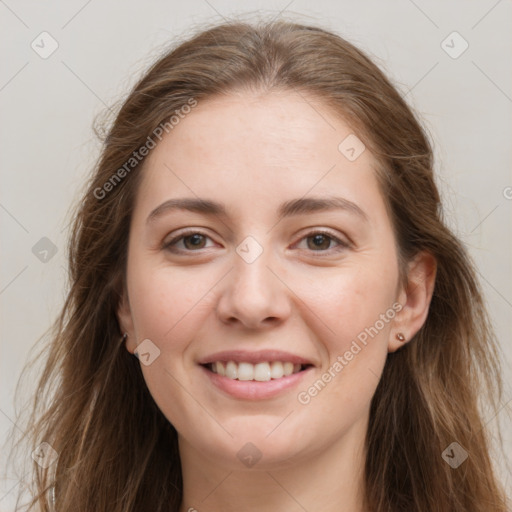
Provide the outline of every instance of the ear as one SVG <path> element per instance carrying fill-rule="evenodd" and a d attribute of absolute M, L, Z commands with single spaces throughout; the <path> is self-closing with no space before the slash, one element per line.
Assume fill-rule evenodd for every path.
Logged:
<path fill-rule="evenodd" d="M 407 278 L 407 282 L 400 290 L 398 296 L 398 302 L 402 305 L 402 309 L 395 316 L 393 329 L 391 333 L 392 337 L 389 341 L 388 346 L 388 352 L 394 352 L 414 337 L 423 325 L 427 317 L 432 296 L 434 291 L 436 272 L 437 267 L 435 258 L 429 252 L 423 251 L 416 255 L 408 265 Z M 399 333 L 403 334 L 405 341 L 399 341 L 395 336 Z"/>
<path fill-rule="evenodd" d="M 126 290 L 124 289 L 120 298 L 116 314 L 121 331 L 123 334 L 127 333 L 127 338 L 125 342 L 126 349 L 133 354 L 136 347 L 136 343 L 135 334 L 129 301 L 128 299 Z"/>

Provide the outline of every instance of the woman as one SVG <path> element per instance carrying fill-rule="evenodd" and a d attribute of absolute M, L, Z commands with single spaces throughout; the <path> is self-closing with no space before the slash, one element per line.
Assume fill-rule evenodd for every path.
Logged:
<path fill-rule="evenodd" d="M 185 42 L 155 63 L 125 100 L 106 138 L 103 152 L 77 213 L 70 245 L 70 291 L 54 334 L 30 423 L 36 484 L 34 505 L 59 511 L 315 511 L 506 511 L 506 500 L 493 471 L 488 438 L 476 400 L 484 390 L 495 407 L 501 390 L 495 342 L 471 262 L 462 245 L 443 223 L 439 196 L 434 180 L 431 147 L 419 123 L 393 86 L 363 53 L 338 36 L 318 28 L 279 21 L 253 26 L 235 21 L 211 28 Z"/>

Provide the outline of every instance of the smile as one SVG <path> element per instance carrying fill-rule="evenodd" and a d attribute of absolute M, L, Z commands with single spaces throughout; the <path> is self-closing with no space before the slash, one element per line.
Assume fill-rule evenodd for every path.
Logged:
<path fill-rule="evenodd" d="M 218 361 L 205 365 L 214 373 L 232 380 L 266 382 L 272 380 L 280 379 L 297 373 L 305 369 L 309 365 L 305 365 L 288 361 L 283 362 L 279 361 L 265 361 L 254 364 L 248 362 L 222 361 Z"/>
<path fill-rule="evenodd" d="M 243 400 L 257 400 L 268 399 L 292 392 L 305 378 L 319 366 L 318 361 L 287 351 L 271 349 L 257 351 L 241 350 L 228 350 L 220 351 L 201 357 L 196 360 L 209 384 L 226 396 Z"/>

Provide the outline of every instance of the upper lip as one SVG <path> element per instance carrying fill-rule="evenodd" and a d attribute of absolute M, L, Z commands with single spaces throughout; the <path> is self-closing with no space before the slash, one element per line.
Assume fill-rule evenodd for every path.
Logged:
<path fill-rule="evenodd" d="M 291 362 L 295 364 L 312 365 L 314 364 L 306 358 L 285 351 L 277 350 L 264 350 L 258 351 L 236 350 L 231 350 L 227 351 L 222 351 L 200 358 L 198 362 L 200 364 L 207 364 L 219 361 L 224 361 L 245 362 L 255 364 L 261 362 L 271 362 L 275 361 L 286 362 Z"/>

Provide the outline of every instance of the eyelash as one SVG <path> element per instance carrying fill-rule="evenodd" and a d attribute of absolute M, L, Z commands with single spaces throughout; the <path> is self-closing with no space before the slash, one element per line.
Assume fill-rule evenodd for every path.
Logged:
<path fill-rule="evenodd" d="M 328 231 L 318 230 L 309 233 L 302 237 L 298 242 L 317 235 L 322 235 L 338 243 L 337 247 L 333 249 L 321 250 L 315 251 L 311 250 L 312 253 L 320 253 L 339 252 L 350 247 L 349 243 L 336 237 Z M 196 234 L 211 239 L 208 235 L 200 231 L 194 230 L 190 230 L 183 232 L 164 244 L 163 249 L 176 254 L 199 252 L 200 249 L 196 251 L 185 249 L 186 250 L 172 248 L 176 243 L 188 237 Z"/>

